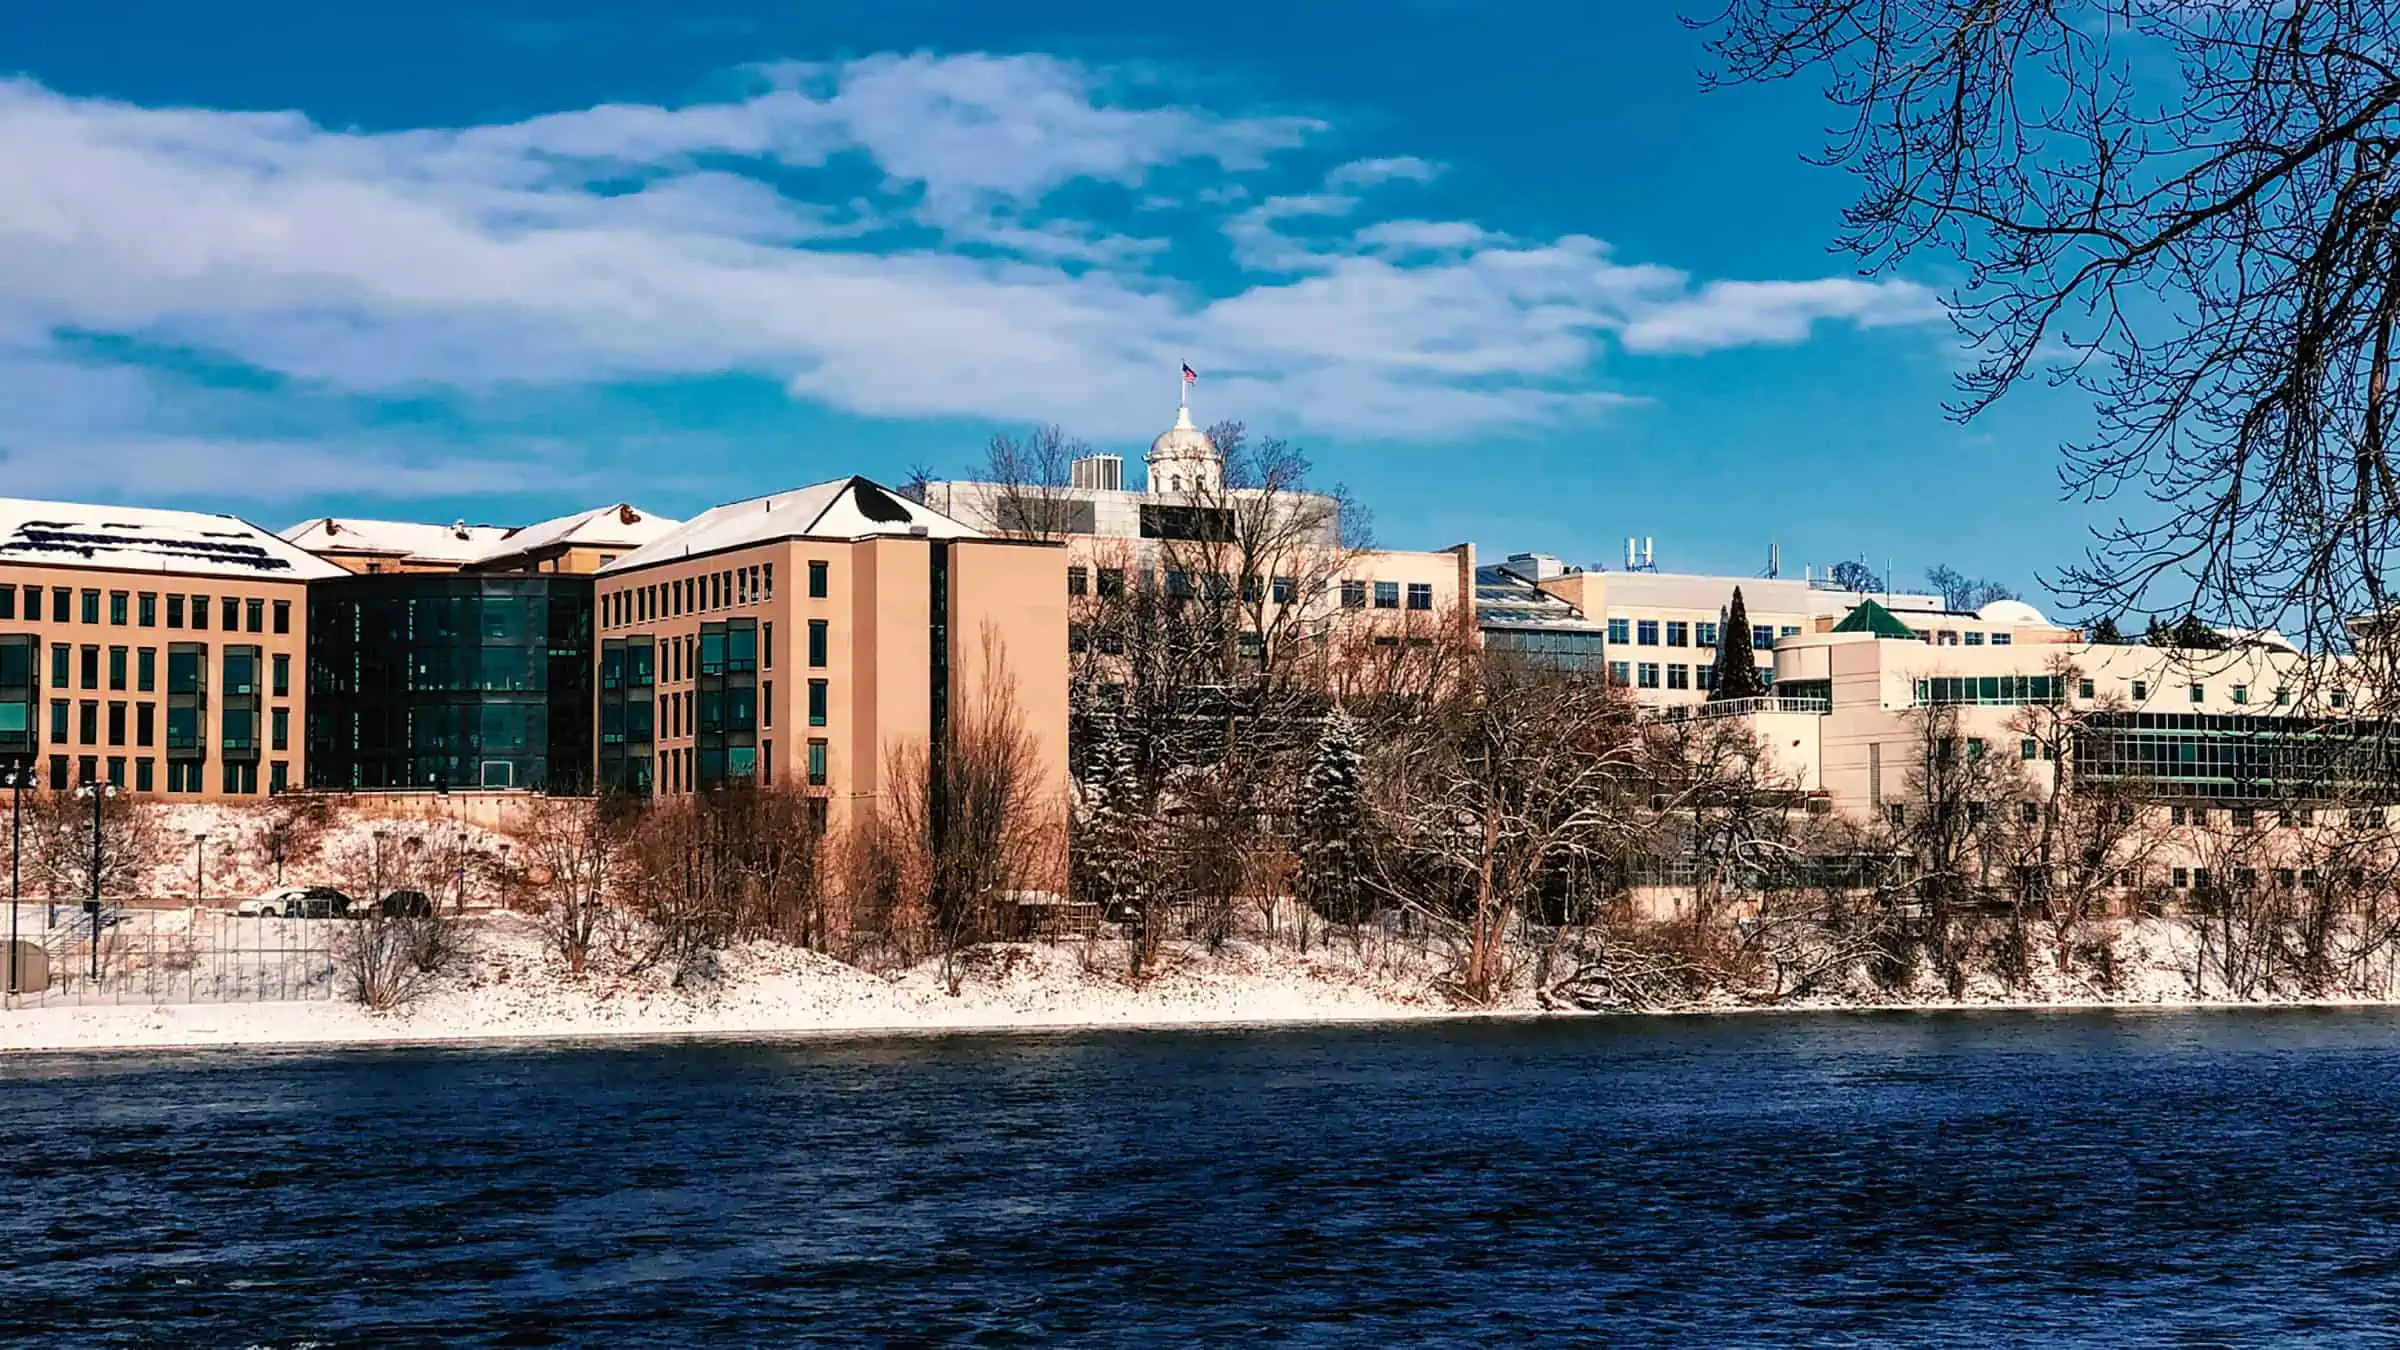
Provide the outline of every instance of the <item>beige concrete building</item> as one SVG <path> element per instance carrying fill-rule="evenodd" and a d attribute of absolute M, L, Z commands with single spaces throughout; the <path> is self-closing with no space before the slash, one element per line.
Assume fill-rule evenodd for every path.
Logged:
<path fill-rule="evenodd" d="M 456 571 L 589 574 L 678 527 L 683 522 L 647 513 L 621 502 L 520 527 L 456 524 L 448 525 L 332 517 L 313 518 L 281 532 L 288 541 L 354 573 L 411 573 Z"/>
<path fill-rule="evenodd" d="M 1035 745 L 1041 798 L 1054 803 L 1062 827 L 1067 799 L 1067 550 L 1055 544 L 990 538 L 966 524 L 857 477 L 719 506 L 603 568 L 596 577 L 600 652 L 598 757 L 603 788 L 673 797 L 736 781 L 796 785 L 824 798 L 831 827 L 889 789 L 896 757 L 937 747 L 1008 701 Z"/>
<path fill-rule="evenodd" d="M 181 511 L 0 499 L 0 760 L 24 763 L 52 791 L 103 781 L 132 793 L 202 800 L 252 800 L 303 782 L 307 585 L 344 575 L 342 569 L 238 518 Z"/>

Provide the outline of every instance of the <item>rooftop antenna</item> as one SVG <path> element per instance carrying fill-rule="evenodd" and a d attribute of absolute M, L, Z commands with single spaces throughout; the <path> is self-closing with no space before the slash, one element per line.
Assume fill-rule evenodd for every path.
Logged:
<path fill-rule="evenodd" d="M 1778 545 L 1770 540 L 1768 560 L 1765 576 L 1770 579 L 1780 577 L 1780 557 Z"/>

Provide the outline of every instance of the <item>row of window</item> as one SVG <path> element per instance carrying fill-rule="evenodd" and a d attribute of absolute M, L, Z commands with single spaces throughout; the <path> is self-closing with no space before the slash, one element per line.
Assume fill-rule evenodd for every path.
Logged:
<path fill-rule="evenodd" d="M 49 622 L 102 624 L 103 592 L 96 588 L 82 588 L 79 593 L 67 587 L 48 587 Z M 159 627 L 160 594 L 151 592 L 110 591 L 106 593 L 107 624 L 113 626 Z M 211 604 L 221 598 L 201 594 L 167 594 L 165 599 L 165 627 L 175 630 L 188 627 L 197 631 L 211 628 Z M 222 630 L 264 633 L 270 611 L 266 600 L 221 596 Z M 16 621 L 21 611 L 24 622 L 43 622 L 45 587 L 0 585 L 0 621 Z M 291 632 L 291 601 L 279 599 L 272 602 L 272 631 L 278 635 Z"/>
<path fill-rule="evenodd" d="M 1920 706 L 1959 704 L 2015 706 L 2056 703 L 2064 693 L 2061 677 L 2049 676 L 2001 675 L 1974 677 L 1937 676 L 1917 679 L 1914 683 L 1915 702 Z"/>
<path fill-rule="evenodd" d="M 738 745 L 719 748 L 684 747 L 664 749 L 657 756 L 659 789 L 666 793 L 689 793 L 705 785 L 754 781 L 772 784 L 775 771 L 773 741 L 769 738 L 756 747 Z M 805 747 L 805 782 L 810 786 L 825 786 L 829 780 L 829 741 L 811 737 Z"/>
<path fill-rule="evenodd" d="M 1986 645 L 1987 635 L 1984 631 L 1972 631 L 1940 630 L 1919 633 L 1925 642 L 1939 646 L 1962 646 L 1973 647 Z M 1995 631 L 1988 634 L 1989 646 L 2005 646 L 2014 645 L 2012 633 Z"/>
<path fill-rule="evenodd" d="M 72 646 L 61 643 L 50 646 L 50 688 L 97 691 L 103 688 L 103 648 L 96 645 Z M 105 649 L 105 688 L 110 691 L 156 692 L 158 672 L 158 648 L 113 646 Z M 206 648 L 199 644 L 174 644 L 168 648 L 168 693 L 200 693 Z M 224 647 L 226 692 L 230 694 L 255 694 L 259 648 L 248 646 Z M 289 697 L 291 658 L 279 652 L 271 657 L 271 687 L 274 697 Z M 0 657 L 0 686 L 23 683 L 16 672 L 5 668 L 17 652 L 30 649 L 11 646 Z"/>
<path fill-rule="evenodd" d="M 50 700 L 48 741 L 56 746 L 66 744 L 150 747 L 156 743 L 157 704 L 109 700 L 105 705 L 105 739 L 101 731 L 104 705 L 97 700 Z M 227 751 L 252 751 L 258 748 L 256 709 L 229 705 L 219 711 L 220 744 Z M 202 748 L 201 722 L 204 709 L 191 706 L 171 706 L 166 709 L 166 747 L 171 750 L 196 750 Z M 289 710 L 278 706 L 269 713 L 269 748 L 278 751 L 289 749 Z M 0 735 L 22 735 L 26 704 L 12 700 L 0 700 Z"/>
<path fill-rule="evenodd" d="M 125 791 L 150 792 L 158 790 L 157 760 L 151 757 L 101 756 L 84 755 L 73 759 L 71 775 L 69 755 L 53 754 L 47 757 L 46 774 L 50 790 L 64 792 L 77 785 L 100 782 L 104 764 L 107 783 Z M 198 794 L 206 791 L 205 765 L 198 761 L 169 761 L 166 766 L 165 791 L 174 794 Z M 254 795 L 259 791 L 258 764 L 251 761 L 227 761 L 220 766 L 220 790 L 227 794 Z M 275 760 L 268 765 L 268 792 L 281 794 L 291 788 L 288 762 Z"/>
<path fill-rule="evenodd" d="M 772 601 L 774 593 L 774 564 L 763 563 L 610 592 L 599 597 L 602 626 L 609 629 Z M 814 559 L 807 564 L 808 596 L 821 599 L 829 595 L 829 563 Z"/>
<path fill-rule="evenodd" d="M 1402 583 L 1376 581 L 1371 583 L 1373 608 L 1381 610 L 1402 608 Z M 1370 582 L 1345 580 L 1340 586 L 1340 601 L 1343 609 L 1367 608 Z M 1405 585 L 1406 609 L 1413 611 L 1430 611 L 1433 607 L 1433 586 L 1429 583 L 1409 583 Z"/>
<path fill-rule="evenodd" d="M 1611 617 L 1607 621 L 1607 642 L 1617 645 L 1715 648 L 1719 643 L 1719 624 L 1709 621 L 1668 621 Z M 1770 650 L 1778 639 L 1777 626 L 1757 623 L 1751 627 L 1753 648 Z M 1802 630 L 1798 625 L 1787 625 L 1780 628 L 1781 636 L 1797 636 Z"/>
<path fill-rule="evenodd" d="M 1716 669 L 1711 665 L 1611 662 L 1607 662 L 1608 678 L 1614 684 L 1644 689 L 1662 688 L 1673 690 L 1695 689 L 1709 691 L 1715 689 Z"/>

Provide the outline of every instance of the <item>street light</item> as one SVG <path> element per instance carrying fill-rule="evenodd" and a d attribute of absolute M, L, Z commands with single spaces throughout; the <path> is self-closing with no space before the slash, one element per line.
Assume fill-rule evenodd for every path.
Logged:
<path fill-rule="evenodd" d="M 21 820 L 23 793 L 33 782 L 32 772 L 25 760 L 19 760 L 0 772 L 0 780 L 12 790 L 12 811 L 11 891 L 7 991 L 11 996 L 20 992 L 18 918 L 21 884 L 20 862 L 22 842 Z"/>
<path fill-rule="evenodd" d="M 117 795 L 118 789 L 112 782 L 89 781 L 77 789 L 77 795 L 89 798 L 93 804 L 92 827 L 91 898 L 84 903 L 91 922 L 90 955 L 90 977 L 96 983 L 99 978 L 99 955 L 102 901 L 104 851 L 103 830 L 103 806 L 107 798 Z"/>
<path fill-rule="evenodd" d="M 204 906 L 204 855 L 205 843 L 208 836 L 206 832 L 194 832 L 193 837 L 195 848 L 195 909 Z"/>
<path fill-rule="evenodd" d="M 510 908 L 510 887 L 509 856 L 511 844 L 505 840 L 497 844 L 499 857 L 500 875 L 499 881 L 501 909 L 506 910 Z"/>
<path fill-rule="evenodd" d="M 377 829 L 372 832 L 373 844 L 373 877 L 371 882 L 373 893 L 369 898 L 369 905 L 377 905 L 381 903 L 383 890 L 382 879 L 382 857 L 383 847 L 388 831 L 383 829 Z"/>

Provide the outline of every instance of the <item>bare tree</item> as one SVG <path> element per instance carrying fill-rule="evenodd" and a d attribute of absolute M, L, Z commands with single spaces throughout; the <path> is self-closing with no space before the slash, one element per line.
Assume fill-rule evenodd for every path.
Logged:
<path fill-rule="evenodd" d="M 1070 490 L 1073 461 L 1093 453 L 1091 446 L 1068 436 L 1058 425 L 1037 426 L 1023 438 L 1007 433 L 995 433 L 988 442 L 981 477 L 992 493 L 987 506 L 995 531 L 1008 538 L 1061 541 L 1077 533 L 1090 533 L 1089 524 L 1078 530 L 1078 514 L 1089 516 L 1089 505 Z"/>
<path fill-rule="evenodd" d="M 575 977 L 583 976 L 610 916 L 615 895 L 621 885 L 630 825 L 616 808 L 595 799 L 541 798 L 522 836 L 522 859 L 538 881 L 539 921 L 544 940 Z"/>
<path fill-rule="evenodd" d="M 2342 641 L 2345 620 L 2387 608 L 2400 488 L 2391 460 L 2400 300 L 2400 84 L 2392 8 L 2370 0 L 2282 5 L 2135 0 L 2061 6 L 2044 0 L 1728 0 L 1706 26 L 1723 81 L 1823 78 L 1843 120 L 1825 155 L 1861 179 L 1842 242 L 1879 270 L 1926 252 L 1950 256 L 1969 268 L 1950 308 L 1975 357 L 1954 412 L 1971 417 L 2026 379 L 2072 381 L 2095 393 L 2099 428 L 2065 450 L 2067 487 L 2093 501 L 2135 491 L 2153 500 L 2100 532 L 2090 559 L 2060 577 L 2066 594 L 2100 613 L 2204 611 L 2262 628 L 2299 620 L 2320 648 Z"/>

